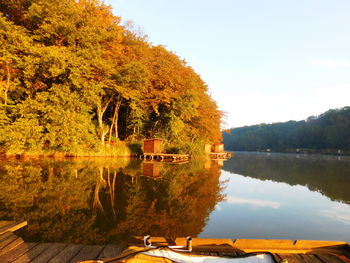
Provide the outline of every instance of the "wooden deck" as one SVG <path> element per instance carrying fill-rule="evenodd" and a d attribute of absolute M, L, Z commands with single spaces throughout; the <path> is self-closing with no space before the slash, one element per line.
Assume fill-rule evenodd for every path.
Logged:
<path fill-rule="evenodd" d="M 241 256 L 247 253 L 269 252 L 273 256 L 276 262 L 301 263 L 350 263 L 350 246 L 345 242 L 321 241 L 306 241 L 302 240 L 298 241 L 284 240 L 268 240 L 238 239 L 234 240 L 228 239 L 206 239 L 194 238 L 192 242 L 193 250 L 192 254 L 197 254 L 211 256 L 223 256 L 234 257 Z M 167 239 L 156 237 L 158 238 L 152 238 L 152 244 L 157 245 L 179 245 L 186 246 L 186 238 L 178 238 L 173 241 Z"/>
<path fill-rule="evenodd" d="M 174 154 L 156 153 L 145 153 L 141 155 L 140 158 L 148 161 L 152 161 L 169 162 L 185 162 L 189 160 L 190 158 L 191 157 L 187 154 Z"/>
<path fill-rule="evenodd" d="M 190 254 L 197 254 L 211 256 L 238 256 L 253 252 L 269 252 L 277 262 L 300 263 L 350 263 L 350 248 L 348 244 L 344 242 L 314 241 L 269 240 L 257 240 L 239 239 L 235 240 L 227 239 L 204 239 L 194 238 L 192 242 L 193 252 Z M 100 260 L 117 256 L 124 250 L 124 247 L 115 245 L 78 245 L 58 243 L 26 243 L 12 232 L 26 225 L 26 222 L 20 222 L 0 221 L 0 263 L 72 263 L 87 260 Z M 162 238 L 152 238 L 151 240 L 153 245 L 186 245 L 186 238 L 180 238 L 173 240 Z M 142 246 L 142 238 L 137 238 L 129 244 Z"/>
<path fill-rule="evenodd" d="M 210 154 L 209 152 L 209 157 L 213 160 L 227 160 L 227 159 L 232 157 L 232 153 L 230 152 L 220 152 L 214 153 L 216 152 L 211 152 Z"/>
<path fill-rule="evenodd" d="M 23 241 L 23 239 L 17 236 L 12 232 L 26 225 L 26 222 L 22 222 L 0 221 L 0 263 L 72 263 L 84 260 L 94 260 L 113 257 L 121 253 L 124 249 L 123 247 L 114 245 L 79 245 L 59 243 L 28 243 Z"/>

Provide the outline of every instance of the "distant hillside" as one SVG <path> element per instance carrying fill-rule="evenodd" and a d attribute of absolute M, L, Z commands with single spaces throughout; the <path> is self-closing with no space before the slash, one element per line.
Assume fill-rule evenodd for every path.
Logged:
<path fill-rule="evenodd" d="M 223 134 L 224 143 L 227 150 L 247 151 L 263 151 L 286 152 L 294 152 L 325 153 L 350 153 L 350 107 L 330 110 L 318 116 L 310 116 L 307 120 L 299 121 L 290 121 L 282 123 L 264 124 L 243 127 L 230 129 L 229 133 L 225 132 Z"/>

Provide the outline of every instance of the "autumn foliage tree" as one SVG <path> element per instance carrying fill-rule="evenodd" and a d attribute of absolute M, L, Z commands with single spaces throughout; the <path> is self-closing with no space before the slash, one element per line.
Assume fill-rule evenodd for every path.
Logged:
<path fill-rule="evenodd" d="M 135 33 L 127 27 L 120 24 L 120 18 L 113 15 L 110 8 L 98 0 L 54 0 L 50 1 L 28 0 L 9 0 L 0 2 L 0 147 L 9 153 L 56 151 L 74 152 L 80 149 L 87 151 L 97 151 L 106 141 L 131 140 L 153 137 L 160 137 L 165 139 L 168 145 L 177 145 L 180 150 L 187 151 L 204 142 L 216 142 L 221 140 L 220 126 L 221 114 L 216 104 L 208 94 L 206 85 L 195 71 L 176 55 L 163 47 L 150 44 L 144 36 Z"/>

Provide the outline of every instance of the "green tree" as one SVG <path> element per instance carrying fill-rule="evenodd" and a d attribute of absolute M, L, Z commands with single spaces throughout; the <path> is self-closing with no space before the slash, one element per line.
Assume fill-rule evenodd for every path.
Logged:
<path fill-rule="evenodd" d="M 51 151 L 74 152 L 80 147 L 89 151 L 98 148 L 97 138 L 103 144 L 108 141 L 123 139 L 134 140 L 157 136 L 164 138 L 169 146 L 176 145 L 186 151 L 205 142 L 216 142 L 221 140 L 220 125 L 221 113 L 209 95 L 206 85 L 187 63 L 161 46 L 154 46 L 148 42 L 146 37 L 125 26 L 120 26 L 120 18 L 113 15 L 109 7 L 97 0 L 42 1 L 38 0 L 10 0 L 0 3 L 0 115 L 1 121 L 0 146 L 10 153 L 34 151 Z"/>

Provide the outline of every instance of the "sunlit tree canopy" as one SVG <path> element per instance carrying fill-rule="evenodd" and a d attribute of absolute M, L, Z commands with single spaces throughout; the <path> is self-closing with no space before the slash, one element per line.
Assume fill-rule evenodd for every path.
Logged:
<path fill-rule="evenodd" d="M 0 2 L 0 148 L 9 153 L 57 151 L 73 152 L 79 148 L 89 151 L 96 151 L 97 145 L 120 140 L 139 140 L 145 138 L 157 137 L 165 139 L 167 144 L 177 145 L 183 151 L 193 148 L 197 145 L 221 140 L 220 125 L 222 114 L 218 109 L 216 104 L 207 92 L 207 87 L 198 74 L 179 57 L 162 46 L 155 46 L 148 42 L 146 37 L 134 32 L 130 27 L 121 25 L 119 17 L 114 16 L 110 8 L 99 0 L 54 0 L 50 1 L 28 0 L 9 0 Z"/>

